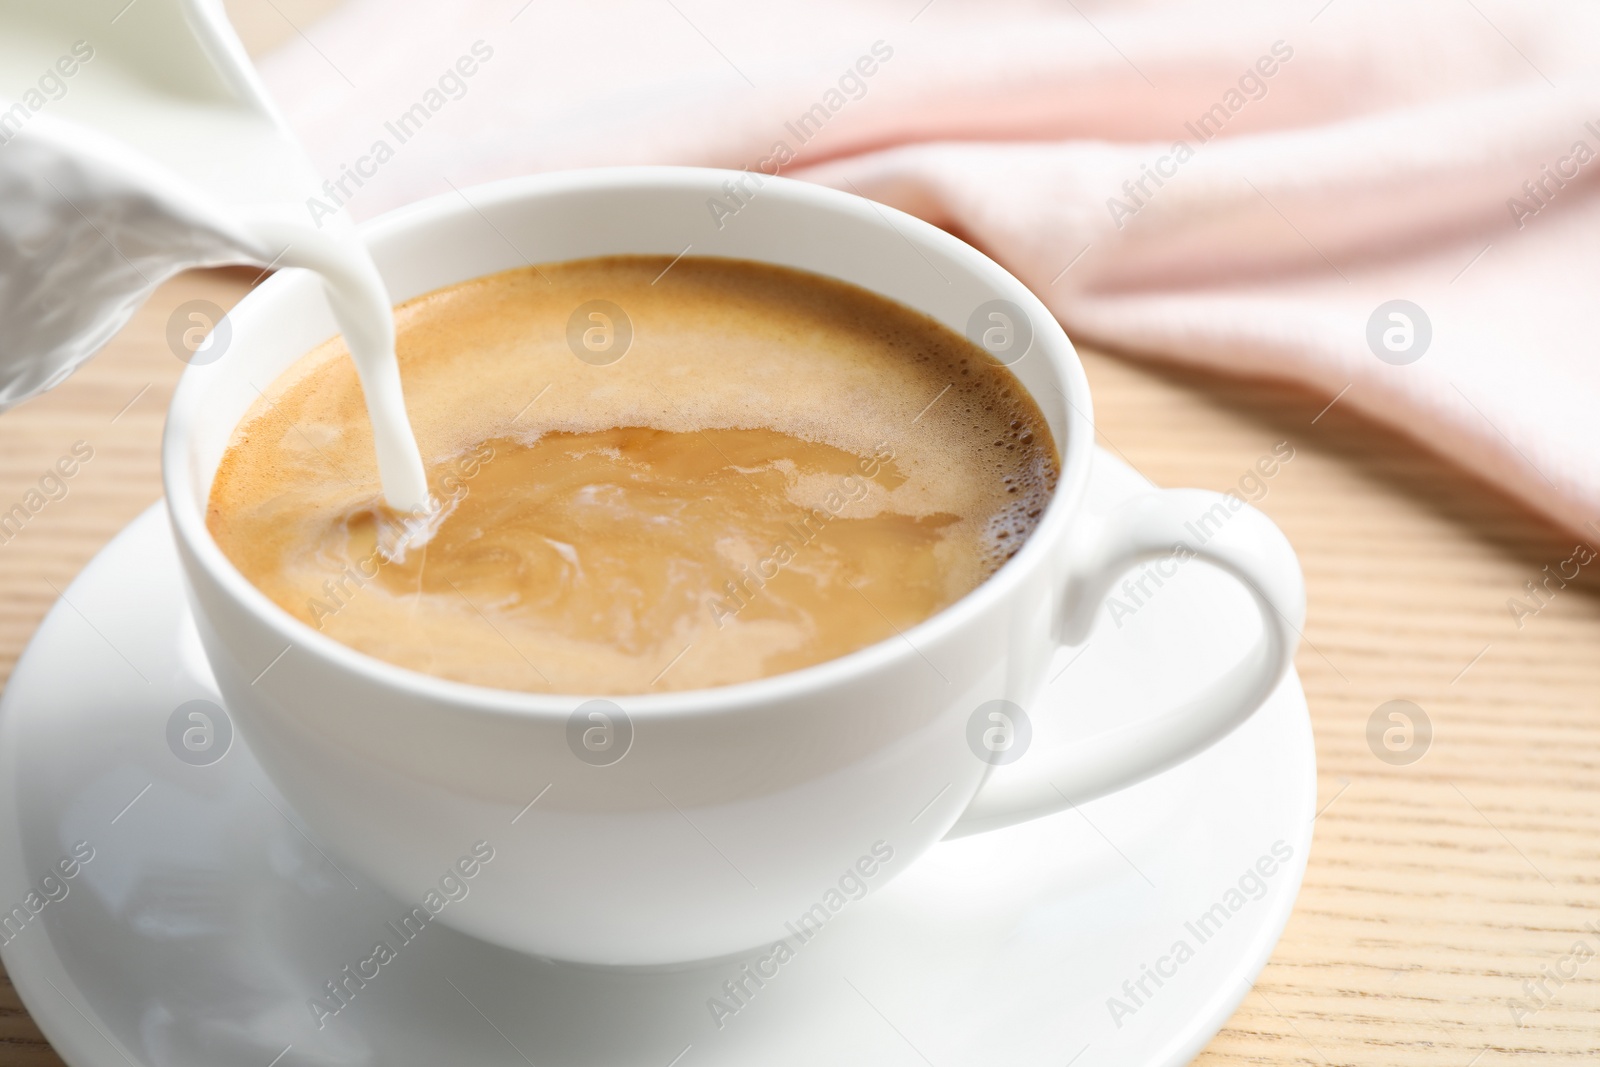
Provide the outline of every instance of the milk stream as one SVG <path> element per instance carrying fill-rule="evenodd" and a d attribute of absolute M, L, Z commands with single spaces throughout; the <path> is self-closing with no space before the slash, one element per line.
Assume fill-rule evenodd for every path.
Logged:
<path fill-rule="evenodd" d="M 264 94 L 216 0 L 0 0 L 0 411 L 56 385 L 96 352 L 164 280 L 186 269 L 231 264 L 308 268 L 318 273 L 363 385 L 386 504 L 400 513 L 427 511 L 429 498 L 422 461 L 406 414 L 395 353 L 390 297 L 369 254 L 344 216 L 314 226 L 304 205 L 321 181 Z"/>

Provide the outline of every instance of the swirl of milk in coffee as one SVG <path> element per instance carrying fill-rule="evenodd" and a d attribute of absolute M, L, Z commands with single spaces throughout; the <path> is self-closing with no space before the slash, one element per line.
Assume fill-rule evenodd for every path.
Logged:
<path fill-rule="evenodd" d="M 409 669 L 494 688 L 577 694 L 643 693 L 731 684 L 807 667 L 901 635 L 978 587 L 1026 543 L 1053 494 L 1061 465 L 1048 422 L 1020 381 L 983 349 L 922 313 L 836 279 L 754 262 L 706 257 L 620 256 L 531 266 L 464 282 L 414 298 L 396 309 L 397 353 L 413 395 L 411 415 L 441 503 L 422 543 L 372 506 L 377 494 L 362 398 L 339 338 L 318 346 L 271 383 L 237 426 L 211 485 L 207 527 L 237 570 L 288 613 L 346 646 Z"/>

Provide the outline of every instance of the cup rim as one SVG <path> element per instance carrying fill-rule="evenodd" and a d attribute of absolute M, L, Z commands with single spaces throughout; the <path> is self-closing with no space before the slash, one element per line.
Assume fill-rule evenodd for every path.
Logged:
<path fill-rule="evenodd" d="M 161 451 L 165 501 L 176 539 L 217 588 L 283 642 L 382 689 L 400 690 L 451 706 L 520 717 L 566 718 L 580 702 L 597 698 L 612 701 L 632 716 L 655 718 L 721 712 L 784 702 L 838 687 L 915 656 L 1006 595 L 1040 565 L 1052 574 L 1047 555 L 1061 551 L 1066 531 L 1086 492 L 1095 440 L 1088 382 L 1078 355 L 1059 322 L 1031 290 L 987 255 L 946 231 L 892 207 L 822 185 L 774 176 L 764 178 L 762 196 L 786 197 L 818 210 L 851 211 L 863 204 L 914 244 L 952 257 L 1026 311 L 1034 322 L 1034 351 L 1048 359 L 1065 401 L 1058 482 L 1043 516 L 1021 549 L 972 591 L 907 630 L 841 656 L 795 670 L 727 685 L 653 693 L 598 694 L 511 690 L 452 680 L 379 659 L 318 632 L 275 603 L 242 574 L 212 538 L 191 476 L 193 428 L 203 419 L 204 384 L 198 367 L 184 370 L 169 406 Z M 675 166 L 617 166 L 525 175 L 468 187 L 408 204 L 360 224 L 356 233 L 371 247 L 426 223 L 475 220 L 487 208 L 577 191 L 676 188 L 714 190 L 745 173 L 728 169 Z M 289 279 L 275 276 L 246 294 L 228 314 L 236 338 L 268 310 Z"/>

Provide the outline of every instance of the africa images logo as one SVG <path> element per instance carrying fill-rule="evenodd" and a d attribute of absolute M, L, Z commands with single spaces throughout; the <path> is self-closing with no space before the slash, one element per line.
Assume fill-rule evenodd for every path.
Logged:
<path fill-rule="evenodd" d="M 1267 897 L 1269 880 L 1287 865 L 1294 854 L 1293 847 L 1279 839 L 1237 878 L 1216 903 L 1184 924 L 1185 935 L 1175 940 L 1166 953 L 1155 959 L 1154 964 L 1142 963 L 1138 976 L 1123 981 L 1120 994 L 1107 997 L 1106 1007 L 1117 1029 L 1122 1029 L 1126 1018 L 1135 1014 L 1155 998 L 1167 981 L 1176 978 L 1183 966 L 1197 955 L 1197 951 L 1220 934 L 1231 919 L 1249 905 Z"/>
<path fill-rule="evenodd" d="M 434 885 L 429 887 L 419 903 L 412 905 L 397 918 L 383 923 L 384 936 L 375 942 L 371 953 L 353 964 L 347 964 L 324 983 L 322 995 L 309 998 L 308 1005 L 318 1030 L 352 1003 L 356 996 L 383 973 L 382 969 L 396 959 L 400 951 L 419 937 L 433 920 L 450 905 L 466 899 L 470 892 L 470 883 L 496 855 L 494 848 L 484 839 L 471 845 L 471 850 L 446 869 Z"/>

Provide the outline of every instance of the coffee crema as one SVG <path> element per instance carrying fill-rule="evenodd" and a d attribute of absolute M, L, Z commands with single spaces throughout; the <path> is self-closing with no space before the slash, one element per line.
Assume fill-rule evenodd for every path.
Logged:
<path fill-rule="evenodd" d="M 391 663 L 449 679 L 507 689 L 576 694 L 632 694 L 733 684 L 813 665 L 898 635 L 974 590 L 1018 550 L 1036 525 L 1056 484 L 1060 459 L 1043 415 L 1014 376 L 977 346 L 923 314 L 849 284 L 790 269 L 731 259 L 622 256 L 540 265 L 476 279 L 416 298 L 396 308 L 397 348 L 411 418 L 439 507 L 430 519 L 401 519 L 383 507 L 363 395 L 340 337 L 317 347 L 272 384 L 237 427 L 212 484 L 207 526 L 227 557 L 278 606 L 343 644 Z"/>

